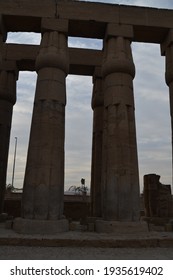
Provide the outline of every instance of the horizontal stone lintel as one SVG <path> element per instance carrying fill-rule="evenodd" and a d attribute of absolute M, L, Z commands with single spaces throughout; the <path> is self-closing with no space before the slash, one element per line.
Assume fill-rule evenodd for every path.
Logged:
<path fill-rule="evenodd" d="M 16 1 L 12 0 L 8 0 L 4 1 L 0 1 L 0 10 L 4 20 L 4 25 L 7 31 L 17 31 L 40 32 L 42 31 L 42 18 L 46 17 L 56 21 L 60 19 L 69 21 L 68 35 L 78 37 L 98 38 L 103 39 L 105 35 L 107 24 L 129 25 L 133 26 L 134 35 L 133 40 L 139 42 L 162 43 L 169 30 L 173 28 L 173 10 L 161 9 L 142 7 L 120 5 L 114 4 L 96 3 L 80 1 L 65 1 L 43 0 L 20 0 Z M 50 23 L 46 24 L 46 28 L 51 28 Z M 59 27 L 55 24 L 55 30 Z"/>
<path fill-rule="evenodd" d="M 123 25 L 113 24 L 111 23 L 107 25 L 106 36 L 106 38 L 111 37 L 116 37 L 118 36 L 128 38 L 130 39 L 134 37 L 133 26 L 131 25 Z"/>
<path fill-rule="evenodd" d="M 68 20 L 62 19 L 46 18 L 42 18 L 41 25 L 41 30 L 42 32 L 47 31 L 57 31 L 68 34 Z"/>
<path fill-rule="evenodd" d="M 70 69 L 69 74 L 84 75 L 92 76 L 95 70 L 95 67 L 97 67 L 101 66 L 102 60 L 102 51 L 97 50 L 87 49 L 69 48 L 70 60 Z M 16 61 L 17 66 L 19 71 L 35 71 L 35 61 L 37 56 L 39 52 L 40 46 L 38 45 L 34 45 L 4 44 L 3 51 L 3 57 L 4 61 Z"/>

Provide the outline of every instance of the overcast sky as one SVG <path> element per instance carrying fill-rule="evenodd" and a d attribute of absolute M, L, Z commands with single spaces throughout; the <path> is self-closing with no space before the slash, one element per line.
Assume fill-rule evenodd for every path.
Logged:
<path fill-rule="evenodd" d="M 152 44 L 134 43 L 132 45 L 134 62 L 136 67 L 136 76 L 134 82 L 134 88 L 136 111 L 136 119 L 138 150 L 139 167 L 140 173 L 140 187 L 142 192 L 143 186 L 143 175 L 150 173 L 156 173 L 161 175 L 161 182 L 168 184 L 172 184 L 171 151 L 171 128 L 169 104 L 169 90 L 165 83 L 165 58 L 160 56 L 160 46 Z M 66 147 L 65 188 L 67 189 L 72 185 L 80 185 L 80 180 L 82 177 L 86 179 L 86 184 L 90 187 L 91 154 L 92 132 L 92 112 L 91 108 L 92 86 L 92 81 L 91 77 L 75 76 L 70 75 L 67 79 L 67 96 L 66 119 Z M 35 90 L 36 78 L 36 74 L 29 72 L 20 72 L 17 88 L 17 102 L 14 108 L 11 136 L 7 180 L 7 184 L 11 183 L 14 152 L 15 137 L 18 137 L 16 164 L 14 186 L 22 189 L 25 167 L 31 120 Z M 97 2 L 121 4 L 173 9 L 173 0 L 131 0 L 118 1 L 114 0 L 106 1 L 102 0 L 98 1 L 87 1 L 90 2 Z M 17 34 L 9 34 L 7 42 L 13 42 L 29 44 L 40 44 L 40 36 L 37 34 Z M 86 40 L 75 38 L 69 38 L 69 46 L 100 49 L 102 48 L 102 42 L 97 40 Z"/>

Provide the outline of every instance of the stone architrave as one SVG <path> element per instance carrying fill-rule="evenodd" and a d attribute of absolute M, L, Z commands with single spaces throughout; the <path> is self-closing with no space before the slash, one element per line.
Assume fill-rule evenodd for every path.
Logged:
<path fill-rule="evenodd" d="M 9 147 L 10 135 L 12 119 L 13 107 L 16 101 L 16 81 L 18 77 L 18 74 L 15 62 L 9 62 L 5 61 L 7 62 L 1 62 L 0 65 L 0 215 L 3 211 L 3 205 L 6 186 L 6 179 L 7 167 Z"/>
<path fill-rule="evenodd" d="M 92 98 L 93 120 L 93 132 L 92 153 L 92 157 L 91 180 L 91 212 L 92 216 L 97 217 L 101 217 L 102 215 L 102 206 L 101 204 L 102 200 L 101 195 L 102 197 L 101 186 L 102 163 L 102 150 L 103 128 L 103 114 L 104 110 L 103 103 L 103 88 L 102 86 L 103 84 L 101 72 L 101 68 L 96 68 L 93 78 L 93 94 Z"/>
<path fill-rule="evenodd" d="M 131 39 L 133 35 L 133 30 L 131 26 L 124 26 L 125 34 L 123 37 L 123 31 L 119 30 L 116 25 L 111 24 L 107 29 L 107 36 L 104 45 L 104 54 L 102 72 L 104 80 L 104 120 L 103 143 L 103 161 L 102 184 L 103 210 L 103 220 L 108 221 L 133 222 L 138 222 L 140 213 L 139 206 L 139 181 L 138 166 L 137 151 L 136 134 L 134 109 L 133 80 L 135 73 L 135 67 L 133 61 L 131 49 Z M 97 229 L 102 231 L 99 225 Z"/>
<path fill-rule="evenodd" d="M 65 117 L 66 95 L 66 86 L 65 81 L 69 66 L 69 58 L 67 44 L 67 37 L 64 32 L 52 31 L 44 31 L 42 38 L 40 51 L 36 60 L 36 68 L 38 75 L 35 97 L 33 115 L 31 128 L 27 162 L 24 183 L 24 188 L 22 202 L 22 219 L 16 219 L 15 228 L 17 232 L 39 233 L 43 229 L 45 233 L 54 233 L 68 230 L 68 222 L 63 216 L 64 186 L 64 153 L 65 131 Z"/>

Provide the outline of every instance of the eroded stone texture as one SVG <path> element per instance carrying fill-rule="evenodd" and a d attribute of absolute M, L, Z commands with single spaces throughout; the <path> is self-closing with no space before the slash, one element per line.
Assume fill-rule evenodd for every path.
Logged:
<path fill-rule="evenodd" d="M 60 232 L 64 232 L 68 231 L 69 225 L 68 226 L 68 222 L 66 219 L 54 220 L 55 221 L 49 220 L 42 220 L 28 219 L 16 218 L 14 222 L 13 228 L 17 233 L 26 234 L 24 233 L 31 234 L 42 234 L 42 233 L 50 235 L 55 234 Z"/>
<path fill-rule="evenodd" d="M 94 84 L 93 91 L 92 101 L 93 117 L 93 135 L 92 152 L 92 156 L 91 179 L 91 208 L 92 216 L 97 217 L 101 217 L 102 215 L 102 204 L 101 206 L 102 199 L 101 182 L 102 168 L 102 155 L 103 133 L 103 117 L 104 107 L 103 88 L 103 84 L 101 72 L 101 68 L 96 68 L 93 79 L 93 86 Z"/>
<path fill-rule="evenodd" d="M 47 220 L 60 220 L 63 216 L 64 177 L 64 148 L 65 126 L 65 116 L 66 94 L 65 78 L 68 71 L 68 66 L 69 62 L 68 58 L 67 39 L 65 34 L 57 31 L 50 32 L 45 32 L 42 39 L 40 52 L 36 60 L 36 67 L 38 74 L 31 130 L 25 178 L 24 183 L 24 189 L 22 207 L 22 217 L 26 219 Z"/>
<path fill-rule="evenodd" d="M 144 195 L 145 215 L 148 217 L 152 217 L 167 218 L 171 217 L 172 213 L 172 205 L 171 186 L 169 185 L 165 185 L 161 183 L 160 182 L 160 176 L 155 174 L 144 175 Z"/>
<path fill-rule="evenodd" d="M 0 14 L 0 50 L 1 52 L 1 47 L 3 42 L 5 42 L 7 37 L 7 33 L 4 22 L 2 14 Z M 1 58 L 2 60 L 2 57 Z"/>
<path fill-rule="evenodd" d="M 17 70 L 15 64 L 15 63 L 10 62 L 2 63 L 1 61 L 0 66 L 0 213 L 4 212 L 3 211 L 3 206 L 6 184 L 6 177 L 8 157 L 9 147 L 10 135 L 12 118 L 13 106 L 15 104 L 16 100 L 16 90 Z"/>
<path fill-rule="evenodd" d="M 110 35 L 108 27 L 107 38 L 104 45 L 104 56 L 102 72 L 104 79 L 104 121 L 103 144 L 103 174 L 102 183 L 103 205 L 103 217 L 105 220 L 126 221 L 139 221 L 139 189 L 138 166 L 137 153 L 136 136 L 134 107 L 133 84 L 132 82 L 135 75 L 135 68 L 132 57 L 131 48 L 131 42 L 132 30 L 129 26 L 129 32 L 125 31 L 125 37 L 116 34 L 117 26 L 115 26 L 115 31 L 112 25 Z"/>

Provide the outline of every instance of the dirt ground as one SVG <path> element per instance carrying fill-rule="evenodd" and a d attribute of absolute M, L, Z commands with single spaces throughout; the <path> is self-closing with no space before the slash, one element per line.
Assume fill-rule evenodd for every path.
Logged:
<path fill-rule="evenodd" d="M 0 260 L 17 260 L 21 259 L 40 260 L 100 260 L 150 260 L 148 259 L 155 260 L 173 260 L 173 248 L 92 248 L 60 247 L 34 247 L 12 246 L 0 246 Z"/>

